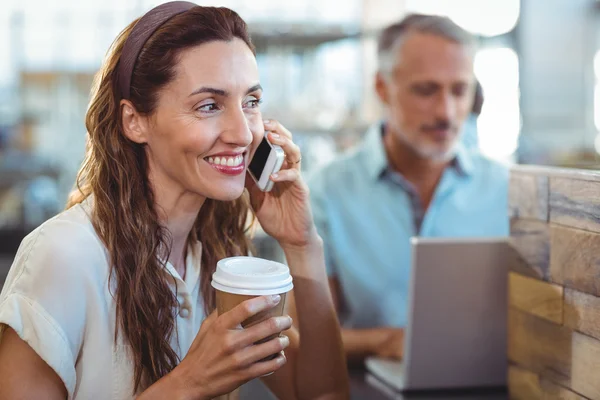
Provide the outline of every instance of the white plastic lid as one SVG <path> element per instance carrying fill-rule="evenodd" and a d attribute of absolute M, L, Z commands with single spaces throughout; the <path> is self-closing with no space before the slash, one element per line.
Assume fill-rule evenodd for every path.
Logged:
<path fill-rule="evenodd" d="M 269 295 L 285 293 L 289 292 L 293 287 L 292 278 L 288 267 L 281 263 L 254 257 L 245 257 L 241 256 L 226 258 L 218 261 L 216 270 L 212 278 L 212 285 L 214 289 L 229 293 L 243 295 Z"/>

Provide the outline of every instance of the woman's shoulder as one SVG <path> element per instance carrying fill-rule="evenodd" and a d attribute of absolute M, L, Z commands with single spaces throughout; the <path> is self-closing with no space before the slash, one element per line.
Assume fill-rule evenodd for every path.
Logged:
<path fill-rule="evenodd" d="M 92 224 L 91 215 L 91 208 L 85 203 L 75 205 L 43 223 L 24 238 L 19 251 L 25 250 L 33 246 L 43 244 L 45 249 L 60 251 L 86 251 L 103 247 L 102 243 L 97 234 Z"/>
<path fill-rule="evenodd" d="M 91 220 L 89 211 L 83 203 L 74 206 L 42 224 L 23 240 L 11 267 L 0 296 L 0 323 L 11 327 L 62 378 L 70 394 L 74 391 L 77 381 L 77 374 L 74 367 L 81 352 L 88 320 L 101 318 L 100 310 L 104 310 L 108 272 L 108 265 L 104 247 L 95 232 Z"/>
<path fill-rule="evenodd" d="M 108 268 L 108 264 L 105 247 L 95 231 L 91 221 L 90 208 L 85 203 L 74 206 L 42 224 L 23 239 L 14 260 L 6 284 L 15 283 L 19 280 L 34 280 L 40 284 L 46 279 L 57 283 L 62 282 L 66 283 L 84 279 L 94 279 L 105 275 Z"/>

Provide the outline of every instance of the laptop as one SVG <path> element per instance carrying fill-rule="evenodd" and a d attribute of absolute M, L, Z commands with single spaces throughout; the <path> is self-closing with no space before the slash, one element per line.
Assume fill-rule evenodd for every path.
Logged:
<path fill-rule="evenodd" d="M 444 238 L 419 238 L 411 238 L 412 256 L 412 272 L 409 297 L 408 323 L 405 331 L 404 358 L 401 362 L 372 357 L 365 361 L 367 372 L 397 391 L 499 387 L 507 385 L 507 290 L 509 255 L 508 238 L 470 239 Z"/>

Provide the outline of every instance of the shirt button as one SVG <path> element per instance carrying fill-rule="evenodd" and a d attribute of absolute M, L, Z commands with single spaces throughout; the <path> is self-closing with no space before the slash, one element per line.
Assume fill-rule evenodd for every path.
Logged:
<path fill-rule="evenodd" d="M 182 318 L 186 318 L 189 317 L 190 312 L 188 308 L 181 308 L 179 312 L 179 314 Z"/>

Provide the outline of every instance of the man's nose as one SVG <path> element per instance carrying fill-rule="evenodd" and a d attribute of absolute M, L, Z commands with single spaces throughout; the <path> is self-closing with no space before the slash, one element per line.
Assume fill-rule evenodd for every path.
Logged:
<path fill-rule="evenodd" d="M 450 93 L 441 93 L 436 104 L 436 118 L 449 121 L 453 121 L 456 116 L 457 104 L 457 99 Z"/>

